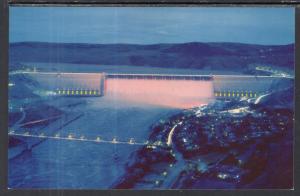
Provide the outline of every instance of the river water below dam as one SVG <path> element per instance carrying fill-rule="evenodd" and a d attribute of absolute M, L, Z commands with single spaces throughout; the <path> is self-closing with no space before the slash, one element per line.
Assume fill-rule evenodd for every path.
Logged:
<path fill-rule="evenodd" d="M 114 181 L 124 174 L 125 165 L 128 161 L 130 154 L 139 149 L 142 145 L 128 144 L 99 143 L 87 141 L 69 140 L 49 138 L 33 148 L 9 160 L 9 168 L 8 172 L 9 178 L 8 184 L 10 188 L 65 188 L 104 189 L 109 188 Z M 107 97 L 92 97 L 84 98 L 62 97 L 56 100 L 49 101 L 47 102 L 53 106 L 61 108 L 70 103 L 83 102 L 83 104 L 63 110 L 67 114 L 83 114 L 80 118 L 58 130 L 53 133 L 51 124 L 39 131 L 45 134 L 52 133 L 50 136 L 57 134 L 64 136 L 72 135 L 72 137 L 77 138 L 83 137 L 96 141 L 98 136 L 102 140 L 111 141 L 115 138 L 118 141 L 128 142 L 131 138 L 135 143 L 145 143 L 148 138 L 151 125 L 176 113 L 181 110 L 175 108 L 163 107 L 145 104 L 125 102 Z M 32 139 L 26 138 L 28 142 Z"/>

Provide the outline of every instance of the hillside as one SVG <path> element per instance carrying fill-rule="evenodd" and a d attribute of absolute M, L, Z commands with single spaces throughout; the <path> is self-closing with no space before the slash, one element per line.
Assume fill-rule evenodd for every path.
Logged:
<path fill-rule="evenodd" d="M 120 65 L 151 66 L 163 67 L 184 68 L 210 69 L 229 70 L 235 69 L 244 70 L 249 65 L 257 64 L 262 65 L 282 67 L 292 69 L 294 65 L 294 44 L 278 46 L 269 46 L 234 43 L 201 43 L 197 42 L 178 44 L 161 44 L 145 45 L 123 44 L 78 44 L 56 43 L 28 42 L 10 43 L 10 59 L 11 63 L 23 62 L 60 63 L 93 64 Z"/>

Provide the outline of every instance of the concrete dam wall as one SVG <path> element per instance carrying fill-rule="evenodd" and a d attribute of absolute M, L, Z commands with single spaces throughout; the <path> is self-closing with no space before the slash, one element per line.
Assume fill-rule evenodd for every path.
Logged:
<path fill-rule="evenodd" d="M 104 74 L 100 73 L 51 73 L 43 72 L 45 73 L 37 72 L 29 72 L 25 74 L 32 80 L 37 82 L 38 86 L 41 90 L 52 91 L 57 95 L 68 96 L 103 96 L 104 88 Z"/>
<path fill-rule="evenodd" d="M 228 75 L 180 75 L 138 74 L 116 74 L 94 73 L 27 73 L 30 78 L 38 82 L 39 88 L 50 91 L 53 91 L 55 95 L 68 96 L 104 96 L 113 100 L 121 99 L 124 101 L 146 104 L 153 104 L 167 107 L 186 108 L 207 104 L 217 98 L 222 98 L 257 97 L 262 94 L 270 92 L 286 79 L 278 77 L 262 76 Z"/>
<path fill-rule="evenodd" d="M 261 76 L 241 75 L 213 75 L 214 85 L 214 93 L 215 97 L 232 98 L 237 97 L 241 97 L 245 96 L 255 98 L 262 94 L 268 93 L 274 90 L 277 90 L 279 86 L 286 82 L 290 82 L 292 80 L 286 78 L 267 76 Z"/>

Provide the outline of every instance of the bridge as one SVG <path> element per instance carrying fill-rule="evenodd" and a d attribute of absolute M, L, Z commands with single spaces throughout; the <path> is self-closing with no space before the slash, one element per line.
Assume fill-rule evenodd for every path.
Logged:
<path fill-rule="evenodd" d="M 123 140 L 118 140 L 117 138 L 105 139 L 99 136 L 94 137 L 89 137 L 89 138 L 83 135 L 79 136 L 74 135 L 76 134 L 61 135 L 58 133 L 51 135 L 43 132 L 37 133 L 33 133 L 33 131 L 25 131 L 27 132 L 21 131 L 9 131 L 8 134 L 9 136 L 20 137 L 30 138 L 49 139 L 59 140 L 74 141 L 88 142 L 101 143 L 115 144 L 134 145 L 140 145 L 145 146 L 143 145 L 154 146 L 163 146 L 163 143 L 151 143 L 150 145 L 149 141 L 135 141 L 133 137 L 127 141 Z"/>

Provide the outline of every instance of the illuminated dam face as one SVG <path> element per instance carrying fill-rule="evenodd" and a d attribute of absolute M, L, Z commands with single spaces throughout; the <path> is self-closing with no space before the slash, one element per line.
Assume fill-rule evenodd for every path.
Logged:
<path fill-rule="evenodd" d="M 212 76 L 190 75 L 185 76 L 181 75 L 137 74 L 115 74 L 93 73 L 29 73 L 30 77 L 34 80 L 38 82 L 40 89 L 44 89 L 54 93 L 54 95 L 67 96 L 102 96 L 113 101 L 119 101 L 132 103 L 156 105 L 165 107 L 182 108 L 189 108 L 207 104 L 217 98 L 234 98 L 247 97 L 254 98 L 260 95 L 268 92 L 282 80 L 282 78 L 276 77 L 261 76 L 229 75 L 216 75 Z"/>
<path fill-rule="evenodd" d="M 120 97 L 124 101 L 132 102 L 136 103 L 157 105 L 165 107 L 184 108 L 189 108 L 206 104 L 212 100 L 214 96 L 213 91 L 213 81 L 209 79 L 192 78 L 186 79 L 178 77 L 179 78 L 157 77 L 137 77 L 133 76 L 127 78 L 123 76 L 119 77 L 115 77 L 107 76 L 105 83 L 105 96 L 108 96 L 112 98 Z"/>

